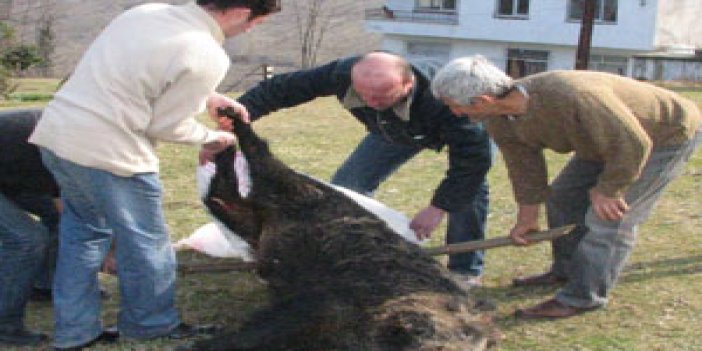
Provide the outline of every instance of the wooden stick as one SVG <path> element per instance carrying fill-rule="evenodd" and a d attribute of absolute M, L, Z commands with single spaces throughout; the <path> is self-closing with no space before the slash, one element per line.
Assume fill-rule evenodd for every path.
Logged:
<path fill-rule="evenodd" d="M 509 235 L 504 237 L 500 237 L 484 240 L 467 242 L 456 244 L 451 244 L 443 246 L 427 248 L 425 250 L 428 254 L 433 256 L 438 255 L 462 253 L 485 249 L 488 249 L 514 245 Z M 534 232 L 527 235 L 528 241 L 535 242 L 548 240 L 552 240 L 570 233 L 575 227 L 575 225 L 569 225 L 538 232 Z"/>
<path fill-rule="evenodd" d="M 513 245 L 511 238 L 507 236 L 478 241 L 474 241 L 456 244 L 451 244 L 437 247 L 425 248 L 425 252 L 432 256 L 448 254 L 464 253 L 484 249 L 488 249 Z M 190 264 L 182 263 L 178 265 L 178 272 L 186 274 L 192 273 L 209 272 L 207 273 L 252 270 L 255 268 L 255 262 L 243 262 L 238 260 L 234 262 L 221 262 L 206 264 Z M 575 228 L 575 224 L 528 234 L 527 237 L 531 242 L 536 242 L 554 239 L 566 235 Z"/>
<path fill-rule="evenodd" d="M 240 271 L 251 270 L 255 269 L 255 262 L 243 262 L 238 260 L 233 262 L 218 262 L 216 263 L 202 264 L 182 263 L 178 264 L 178 272 L 186 274 L 195 273 L 205 272 L 210 273 L 219 272 Z"/>

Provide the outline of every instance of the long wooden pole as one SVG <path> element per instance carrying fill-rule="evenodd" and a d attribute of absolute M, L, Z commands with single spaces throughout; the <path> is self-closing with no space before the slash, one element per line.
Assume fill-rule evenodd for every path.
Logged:
<path fill-rule="evenodd" d="M 237 271 L 243 271 L 254 270 L 256 265 L 255 262 L 248 262 L 236 261 L 234 262 L 221 262 L 205 264 L 179 263 L 177 269 L 179 273 L 187 274 L 204 272 L 211 273 Z"/>
<path fill-rule="evenodd" d="M 489 249 L 513 245 L 509 236 L 501 237 L 478 241 L 474 241 L 456 244 L 452 244 L 436 247 L 424 248 L 429 255 L 435 256 L 439 255 L 463 253 L 479 250 Z M 252 270 L 256 267 L 254 262 L 245 262 L 237 261 L 235 262 L 222 262 L 206 264 L 188 264 L 182 263 L 178 265 L 178 271 L 184 274 L 206 272 L 222 272 Z M 548 240 L 552 240 L 570 233 L 575 227 L 575 225 L 568 225 L 562 227 L 531 233 L 527 236 L 530 241 L 535 242 Z"/>
<path fill-rule="evenodd" d="M 451 244 L 438 247 L 426 248 L 425 251 L 430 255 L 434 256 L 438 255 L 462 253 L 513 245 L 511 238 L 507 236 L 495 238 L 477 241 L 473 241 L 456 244 Z M 536 242 L 548 240 L 552 240 L 570 233 L 575 227 L 575 225 L 568 225 L 566 226 L 560 227 L 543 231 L 535 232 L 528 234 L 527 237 L 531 242 Z"/>

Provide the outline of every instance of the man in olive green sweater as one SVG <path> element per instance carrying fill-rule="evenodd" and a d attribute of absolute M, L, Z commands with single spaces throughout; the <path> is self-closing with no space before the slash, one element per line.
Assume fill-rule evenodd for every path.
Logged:
<path fill-rule="evenodd" d="M 484 58 L 477 56 L 454 60 L 438 72 L 432 84 L 433 93 L 447 104 L 455 114 L 483 121 L 502 152 L 518 206 L 517 220 L 510 234 L 516 245 L 530 244 L 525 234 L 538 228 L 539 206 L 546 201 L 549 228 L 573 223 L 579 225 L 574 233 L 553 242 L 554 263 L 545 274 L 514 280 L 515 285 L 566 284 L 553 298 L 530 308 L 518 310 L 517 315 L 524 318 L 563 318 L 603 306 L 636 240 L 636 229 L 648 216 L 664 189 L 682 170 L 686 162 L 702 140 L 702 117 L 696 104 L 674 93 L 650 84 L 607 73 L 584 71 L 557 71 L 538 74 L 514 81 Z M 564 153 L 574 152 L 571 160 L 549 186 L 543 149 Z"/>

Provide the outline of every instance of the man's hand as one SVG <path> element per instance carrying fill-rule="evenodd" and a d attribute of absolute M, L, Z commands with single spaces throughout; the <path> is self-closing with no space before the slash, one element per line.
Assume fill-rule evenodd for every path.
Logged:
<path fill-rule="evenodd" d="M 212 119 L 218 123 L 219 130 L 232 131 L 232 122 L 228 117 L 220 116 L 217 109 L 228 107 L 232 107 L 241 117 L 243 122 L 250 123 L 249 114 L 246 108 L 237 101 L 219 93 L 212 93 L 208 98 L 206 106 L 207 106 L 208 113 Z"/>
<path fill-rule="evenodd" d="M 623 197 L 619 197 L 613 198 L 605 196 L 594 189 L 591 189 L 589 193 L 591 202 L 592 209 L 600 219 L 613 221 L 620 220 L 623 218 L 629 207 Z"/>
<path fill-rule="evenodd" d="M 101 266 L 100 271 L 102 273 L 113 275 L 117 275 L 117 264 L 115 242 L 113 241 L 111 245 L 110 249 L 105 257 Z"/>
<path fill-rule="evenodd" d="M 418 240 L 421 241 L 430 237 L 432 233 L 441 222 L 445 214 L 445 211 L 432 205 L 430 205 L 418 213 L 417 213 L 411 222 L 410 227 L 415 233 Z"/>
<path fill-rule="evenodd" d="M 214 156 L 218 153 L 222 151 L 234 143 L 236 139 L 234 135 L 228 132 L 220 131 L 212 131 L 217 134 L 215 140 L 205 144 L 203 144 L 199 154 L 199 161 L 200 165 L 204 165 L 208 162 L 214 161 Z"/>
<path fill-rule="evenodd" d="M 539 204 L 527 205 L 520 204 L 518 211 L 517 222 L 511 230 L 510 232 L 510 236 L 514 244 L 521 246 L 532 244 L 526 237 L 526 234 L 530 232 L 539 230 L 538 220 L 539 216 Z"/>
<path fill-rule="evenodd" d="M 54 198 L 52 199 L 55 207 L 57 211 L 59 214 L 63 212 L 63 203 L 60 198 Z"/>

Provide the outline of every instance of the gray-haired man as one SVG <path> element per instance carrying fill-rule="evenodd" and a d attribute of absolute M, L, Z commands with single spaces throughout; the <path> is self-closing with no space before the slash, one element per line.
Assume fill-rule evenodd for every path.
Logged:
<path fill-rule="evenodd" d="M 695 104 L 670 91 L 624 77 L 600 72 L 578 71 L 545 72 L 514 81 L 484 58 L 479 56 L 454 60 L 440 70 L 433 81 L 431 90 L 457 114 L 467 114 L 472 118 L 484 121 L 487 129 L 503 153 L 519 210 L 511 235 L 516 244 L 528 244 L 525 233 L 538 229 L 539 205 L 546 201 L 549 227 L 555 227 L 572 223 L 579 224 L 576 234 L 556 240 L 553 244 L 554 262 L 549 272 L 535 277 L 515 280 L 516 285 L 567 282 L 555 297 L 536 306 L 518 311 L 518 315 L 525 318 L 562 318 L 605 305 L 609 294 L 635 242 L 637 226 L 646 219 L 663 190 L 680 172 L 702 139 L 700 111 Z M 543 149 L 564 153 L 574 152 L 573 157 L 549 187 Z"/>

